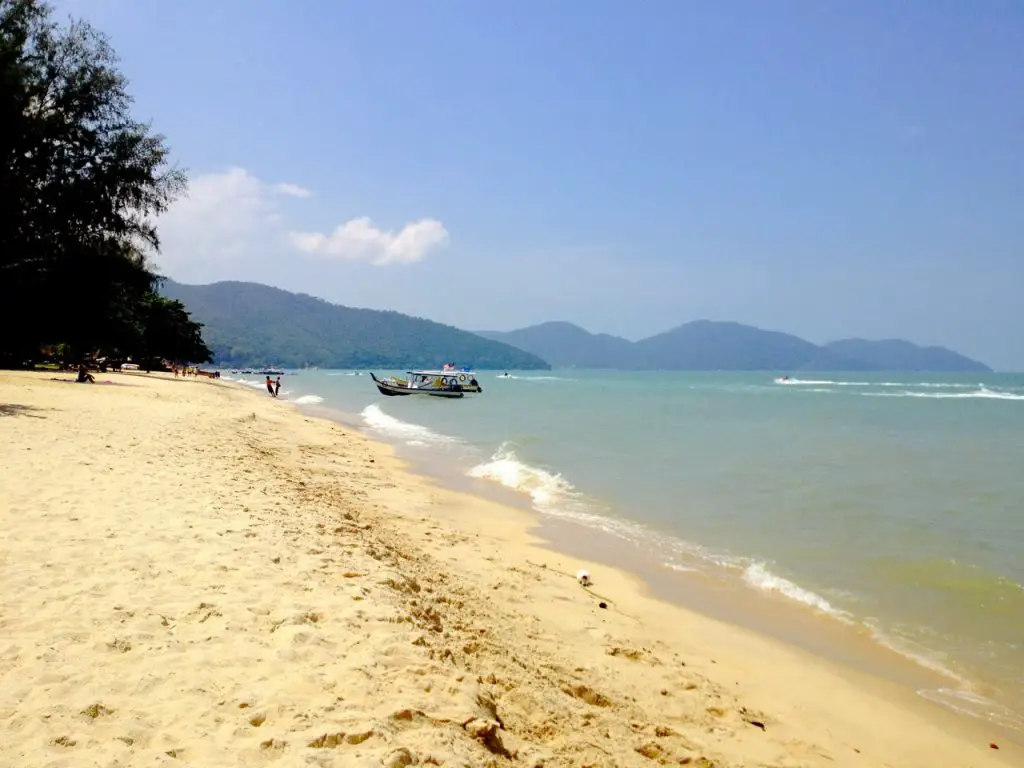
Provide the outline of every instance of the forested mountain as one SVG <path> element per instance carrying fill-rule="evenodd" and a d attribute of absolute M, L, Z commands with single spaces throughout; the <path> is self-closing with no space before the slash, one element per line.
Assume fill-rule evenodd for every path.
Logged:
<path fill-rule="evenodd" d="M 605 334 L 593 334 L 571 323 L 554 321 L 510 332 L 478 331 L 479 336 L 509 344 L 520 349 L 532 352 L 557 367 L 563 368 L 570 367 L 588 369 L 612 368 L 630 369 L 639 367 L 637 351 L 633 343 L 623 338 Z"/>
<path fill-rule="evenodd" d="M 841 356 L 863 360 L 875 369 L 880 370 L 966 372 L 987 372 L 992 371 L 988 366 L 940 346 L 921 347 L 904 340 L 894 339 L 874 341 L 859 339 L 846 339 L 825 344 L 825 348 Z"/>
<path fill-rule="evenodd" d="M 348 308 L 303 294 L 297 294 L 255 283 L 221 282 L 208 285 L 187 285 L 167 280 L 160 290 L 165 296 L 181 301 L 196 320 L 204 324 L 203 333 L 217 363 L 230 366 L 277 365 L 286 367 L 365 368 L 440 367 L 445 361 L 483 369 L 548 369 L 548 363 L 534 354 L 445 325 L 389 311 Z"/>
<path fill-rule="evenodd" d="M 738 323 L 701 320 L 689 323 L 634 343 L 618 337 L 592 334 L 577 326 L 564 322 L 548 323 L 508 332 L 481 331 L 480 335 L 493 340 L 505 342 L 541 356 L 555 367 L 600 368 L 634 370 L 756 370 L 795 371 L 989 371 L 988 366 L 941 347 L 922 348 L 905 341 L 881 341 L 847 340 L 820 346 L 789 334 L 767 331 Z"/>
<path fill-rule="evenodd" d="M 672 370 L 750 370 L 809 371 L 864 370 L 869 367 L 860 360 L 845 358 L 793 335 L 761 329 L 733 322 L 716 322 L 701 320 L 688 323 L 635 343 L 642 367 Z"/>

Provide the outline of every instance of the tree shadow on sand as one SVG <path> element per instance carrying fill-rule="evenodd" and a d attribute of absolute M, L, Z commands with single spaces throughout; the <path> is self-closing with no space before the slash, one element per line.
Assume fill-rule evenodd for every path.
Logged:
<path fill-rule="evenodd" d="M 19 404 L 0 403 L 0 417 L 4 417 L 23 416 L 33 418 L 47 418 L 41 414 L 42 409 L 31 406 Z"/>

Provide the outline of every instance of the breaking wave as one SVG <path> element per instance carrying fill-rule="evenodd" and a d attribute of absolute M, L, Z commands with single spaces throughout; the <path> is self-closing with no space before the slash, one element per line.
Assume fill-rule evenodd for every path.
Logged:
<path fill-rule="evenodd" d="M 400 420 L 386 413 L 377 404 L 372 404 L 363 409 L 360 415 L 367 427 L 391 439 L 403 440 L 408 445 L 421 446 L 433 444 L 446 444 L 459 443 L 458 439 L 435 432 L 425 426 Z"/>

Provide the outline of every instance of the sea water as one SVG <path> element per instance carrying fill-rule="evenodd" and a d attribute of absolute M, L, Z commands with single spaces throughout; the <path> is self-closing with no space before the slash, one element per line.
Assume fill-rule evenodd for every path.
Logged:
<path fill-rule="evenodd" d="M 457 400 L 381 397 L 368 376 L 339 371 L 307 371 L 285 376 L 284 396 L 301 405 L 322 405 L 350 415 L 373 435 L 396 443 L 414 457 L 419 452 L 474 480 L 518 492 L 544 517 L 571 521 L 614 537 L 659 568 L 714 576 L 862 631 L 879 643 L 940 674 L 947 683 L 919 691 L 922 696 L 1012 729 L 1024 730 L 1024 375 L 823 374 L 786 379 L 767 373 L 637 373 L 581 371 L 478 373 L 484 392 Z"/>

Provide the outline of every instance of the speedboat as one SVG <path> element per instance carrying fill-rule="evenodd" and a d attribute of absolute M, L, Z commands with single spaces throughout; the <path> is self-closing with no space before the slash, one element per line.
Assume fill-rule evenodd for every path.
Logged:
<path fill-rule="evenodd" d="M 458 381 L 456 376 L 440 372 L 426 372 L 408 371 L 406 380 L 395 376 L 379 379 L 371 372 L 371 376 L 380 393 L 387 396 L 399 396 L 422 395 L 449 398 L 464 398 L 465 391 Z"/>

